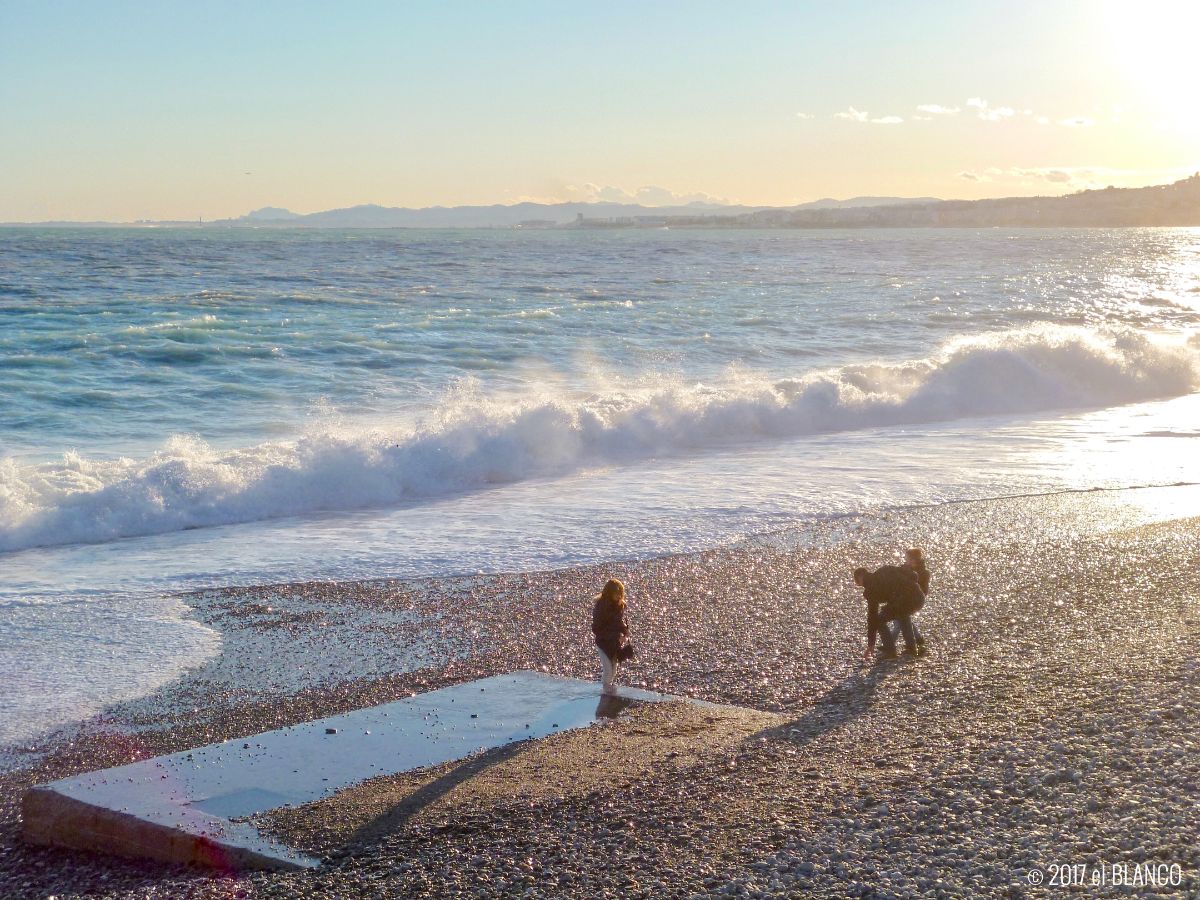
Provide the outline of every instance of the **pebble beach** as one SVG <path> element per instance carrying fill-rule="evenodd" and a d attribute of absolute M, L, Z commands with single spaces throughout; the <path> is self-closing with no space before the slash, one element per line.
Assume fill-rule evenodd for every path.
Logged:
<path fill-rule="evenodd" d="M 1191 489 L 1181 487 L 976 501 L 832 519 L 705 552 L 551 571 L 416 581 L 290 584 L 211 591 L 184 598 L 198 620 L 223 634 L 220 656 L 147 698 L 111 707 L 95 719 L 19 750 L 24 763 L 0 776 L 0 895 L 7 897 L 227 897 L 746 896 L 889 897 L 1200 896 L 1200 744 L 1196 727 L 1200 677 L 1200 518 L 1179 517 Z M 626 581 L 638 658 L 619 678 L 625 684 L 747 709 L 745 716 L 709 721 L 673 704 L 480 759 L 433 802 L 412 803 L 424 773 L 331 810 L 290 811 L 274 825 L 320 851 L 326 863 L 317 872 L 218 874 L 27 846 L 20 841 L 19 797 L 30 784 L 388 701 L 458 682 L 524 668 L 588 679 L 599 674 L 589 629 L 590 598 L 609 575 Z M 909 545 L 924 546 L 935 576 L 930 601 L 919 617 L 931 651 L 922 658 L 863 662 L 864 606 L 848 575 L 855 566 L 891 563 Z"/>

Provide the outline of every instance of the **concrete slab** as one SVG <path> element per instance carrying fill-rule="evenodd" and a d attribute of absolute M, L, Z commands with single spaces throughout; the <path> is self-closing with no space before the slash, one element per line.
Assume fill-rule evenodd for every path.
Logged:
<path fill-rule="evenodd" d="M 478 751 L 590 725 L 637 701 L 657 702 L 679 698 L 623 687 L 616 696 L 601 696 L 598 684 L 531 672 L 519 672 L 453 686 L 383 705 L 65 779 L 32 788 L 23 797 L 23 826 L 26 839 L 35 843 L 227 869 L 304 869 L 320 862 L 261 834 L 248 823 L 233 820 L 285 806 L 306 804 L 372 778 L 453 761 Z"/>

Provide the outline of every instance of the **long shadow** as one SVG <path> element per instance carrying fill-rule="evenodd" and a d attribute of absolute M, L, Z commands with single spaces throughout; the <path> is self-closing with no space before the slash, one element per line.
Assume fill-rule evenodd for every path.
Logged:
<path fill-rule="evenodd" d="M 849 675 L 819 698 L 814 705 L 795 720 L 762 731 L 753 736 L 785 741 L 802 746 L 860 717 L 870 709 L 879 686 L 895 667 L 896 663 L 883 663 Z M 372 845 L 403 826 L 422 811 L 459 786 L 490 768 L 513 758 L 531 748 L 535 742 L 521 741 L 492 749 L 457 764 L 443 774 L 419 788 L 382 814 L 361 826 L 340 844 L 346 847 L 362 847 Z M 596 713 L 596 718 L 615 718 L 636 701 L 621 697 L 601 697 Z M 473 830 L 472 822 L 462 820 L 447 826 L 448 830 L 465 833 Z"/>
<path fill-rule="evenodd" d="M 419 788 L 392 807 L 386 812 L 356 829 L 342 844 L 346 846 L 369 846 L 403 826 L 419 813 L 459 786 L 490 768 L 513 758 L 532 747 L 538 741 L 524 740 L 497 747 L 460 762 L 440 776 Z M 630 698 L 614 695 L 602 695 L 595 713 L 597 719 L 619 717 L 623 711 L 641 702 Z M 463 832 L 471 830 L 472 825 L 464 820 L 448 826 L 448 830 Z"/>
<path fill-rule="evenodd" d="M 759 732 L 753 737 L 787 741 L 798 746 L 804 746 L 829 732 L 844 726 L 866 713 L 872 706 L 877 690 L 884 680 L 896 667 L 896 661 L 877 663 L 865 671 L 858 671 L 846 677 L 817 699 L 814 705 L 794 720 Z"/>
<path fill-rule="evenodd" d="M 460 762 L 448 771 L 421 787 L 379 816 L 359 827 L 342 843 L 346 846 L 369 846 L 403 826 L 420 812 L 460 785 L 490 768 L 518 756 L 532 745 L 533 741 L 522 741 L 495 748 Z M 451 830 L 470 830 L 467 822 L 450 826 Z"/>

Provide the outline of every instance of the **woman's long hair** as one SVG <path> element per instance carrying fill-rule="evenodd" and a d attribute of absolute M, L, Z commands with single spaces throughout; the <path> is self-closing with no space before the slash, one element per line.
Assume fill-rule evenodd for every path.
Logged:
<path fill-rule="evenodd" d="M 612 603 L 619 607 L 625 606 L 625 589 L 623 583 L 616 579 L 610 579 L 605 585 L 599 597 L 607 603 Z"/>

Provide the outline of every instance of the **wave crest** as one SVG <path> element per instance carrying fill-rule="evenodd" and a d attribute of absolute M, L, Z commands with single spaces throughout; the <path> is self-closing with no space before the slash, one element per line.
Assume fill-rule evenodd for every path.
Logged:
<path fill-rule="evenodd" d="M 291 441 L 274 441 L 231 451 L 217 451 L 196 438 L 174 437 L 148 459 L 93 460 L 74 452 L 55 463 L 24 467 L 9 459 L 0 461 L 0 552 L 67 543 L 92 542 L 315 512 L 389 506 L 533 478 L 557 476 L 599 465 L 619 465 L 658 456 L 697 452 L 731 444 L 845 430 L 950 421 L 969 417 L 1115 405 L 1178 396 L 1200 388 L 1200 341 L 1171 342 L 1140 333 L 1041 328 L 958 339 L 928 358 L 897 364 L 861 364 L 776 381 L 737 369 L 712 384 L 654 379 L 651 386 L 617 386 L 583 397 L 532 389 L 523 399 L 489 399 L 469 382 L 450 391 L 434 413 L 418 425 L 351 429 L 326 423 Z"/>

